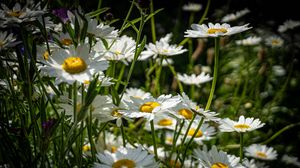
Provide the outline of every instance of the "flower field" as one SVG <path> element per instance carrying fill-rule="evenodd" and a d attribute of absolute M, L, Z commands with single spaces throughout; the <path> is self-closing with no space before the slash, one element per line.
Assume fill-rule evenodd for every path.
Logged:
<path fill-rule="evenodd" d="M 140 0 L 106 1 L 74 1 L 48 0 L 42 1 L 26 0 L 16 1 L 7 0 L 0 4 L 0 168 L 39 167 L 150 168 L 239 168 L 300 167 L 299 138 L 299 78 L 300 21 L 286 16 L 282 22 L 281 18 L 265 21 L 258 9 L 250 8 L 246 5 L 241 8 L 235 7 L 233 2 L 222 4 L 214 0 L 197 1 L 191 2 L 180 0 L 175 4 L 166 5 L 169 1 Z"/>

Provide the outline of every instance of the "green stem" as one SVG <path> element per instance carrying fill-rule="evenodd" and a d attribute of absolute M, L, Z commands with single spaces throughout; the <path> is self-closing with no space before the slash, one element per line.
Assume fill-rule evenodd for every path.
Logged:
<path fill-rule="evenodd" d="M 117 91 L 118 89 L 120 84 L 125 71 L 126 65 L 124 64 L 123 63 L 121 69 L 119 73 L 118 80 L 115 87 Z"/>
<path fill-rule="evenodd" d="M 123 124 L 120 126 L 122 137 L 123 147 L 126 147 L 126 141 L 124 129 Z"/>
<path fill-rule="evenodd" d="M 94 161 L 96 161 L 96 150 L 94 141 L 92 137 L 92 118 L 93 120 L 92 114 L 92 110 L 91 108 L 89 112 L 90 112 L 88 119 L 87 117 L 88 124 L 88 128 L 87 126 L 88 132 L 88 136 L 91 147 L 92 159 Z"/>
<path fill-rule="evenodd" d="M 243 152 L 244 142 L 243 137 L 243 133 L 240 133 L 240 152 L 239 150 L 240 154 L 239 152 L 240 156 L 240 162 L 241 164 L 243 159 L 244 153 Z"/>
<path fill-rule="evenodd" d="M 175 70 L 173 66 L 168 63 L 168 66 L 171 71 L 173 75 L 176 79 L 177 83 L 179 87 L 180 93 L 183 93 L 184 92 L 183 87 L 180 81 L 178 80 L 176 71 Z"/>
<path fill-rule="evenodd" d="M 156 34 L 155 25 L 155 21 L 154 14 L 151 18 L 151 26 L 152 40 L 154 44 L 156 41 Z M 150 13 L 152 14 L 154 12 L 153 5 L 153 0 L 151 0 L 150 3 Z"/>
<path fill-rule="evenodd" d="M 141 37 L 141 34 L 145 23 L 144 22 L 144 15 L 141 11 L 141 19 L 139 27 L 139 30 L 137 36 L 135 50 L 134 58 L 131 65 L 128 73 L 126 82 L 124 87 L 121 93 L 120 99 L 122 99 L 123 95 L 125 92 L 127 87 L 132 74 L 134 69 L 134 67 L 139 55 L 138 54 L 138 50 Z"/>
<path fill-rule="evenodd" d="M 211 0 L 208 0 L 205 10 L 201 18 L 198 23 L 198 24 L 202 24 L 204 20 L 205 20 L 208 13 L 208 11 L 210 7 Z"/>
<path fill-rule="evenodd" d="M 77 83 L 76 80 L 73 84 L 73 110 L 74 120 L 74 124 L 77 123 Z"/>
<path fill-rule="evenodd" d="M 275 134 L 265 141 L 260 144 L 267 144 L 273 140 L 281 134 L 286 131 L 296 126 L 299 126 L 300 124 L 300 122 L 292 124 L 286 126 L 277 132 Z"/>
<path fill-rule="evenodd" d="M 157 161 L 158 159 L 157 150 L 157 146 L 156 142 L 155 133 L 154 123 L 152 119 L 150 122 L 151 128 L 152 137 L 154 150 L 155 158 Z"/>
<path fill-rule="evenodd" d="M 205 10 L 200 20 L 199 20 L 198 24 L 202 24 L 204 20 L 205 20 L 208 13 L 208 12 L 210 5 L 211 0 L 208 0 Z M 181 46 L 185 44 L 189 39 L 187 36 L 184 40 L 179 43 L 179 46 Z"/>
<path fill-rule="evenodd" d="M 190 88 L 190 92 L 191 100 L 195 100 L 194 99 L 195 85 L 191 85 Z"/>
<path fill-rule="evenodd" d="M 124 21 L 120 29 L 119 34 L 121 34 L 123 32 L 124 28 L 124 27 L 126 24 L 133 9 L 135 2 L 135 0 L 132 0 L 131 5 L 126 16 Z"/>
<path fill-rule="evenodd" d="M 210 92 L 210 93 L 207 104 L 206 105 L 205 110 L 209 110 L 214 94 L 216 84 L 217 80 L 218 70 L 218 63 L 220 48 L 220 39 L 221 38 L 217 37 L 215 39 L 215 56 L 214 60 L 215 58 L 214 68 L 213 79 L 212 86 Z"/>

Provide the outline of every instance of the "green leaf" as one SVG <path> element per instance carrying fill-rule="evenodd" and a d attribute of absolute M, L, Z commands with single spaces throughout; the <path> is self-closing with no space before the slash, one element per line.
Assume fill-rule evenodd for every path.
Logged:
<path fill-rule="evenodd" d="M 101 8 L 95 11 L 93 11 L 86 14 L 91 17 L 95 17 L 109 10 L 111 8 L 107 7 L 103 7 L 105 8 Z"/>

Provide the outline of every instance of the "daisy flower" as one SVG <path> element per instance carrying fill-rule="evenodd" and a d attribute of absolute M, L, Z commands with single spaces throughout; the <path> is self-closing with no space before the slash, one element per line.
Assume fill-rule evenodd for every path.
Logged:
<path fill-rule="evenodd" d="M 239 163 L 239 158 L 231 155 L 229 155 L 225 152 L 221 151 L 218 151 L 216 146 L 213 146 L 211 150 L 208 151 L 206 146 L 204 146 L 202 150 L 198 148 L 193 151 L 194 158 L 198 159 L 199 163 L 199 168 L 241 168 L 241 166 Z"/>
<path fill-rule="evenodd" d="M 154 127 L 157 131 L 157 129 L 162 129 L 175 130 L 176 125 L 177 123 L 176 119 L 165 114 L 157 114 L 159 115 L 155 115 L 154 120 L 153 118 Z M 147 123 L 145 125 L 145 129 L 147 130 L 151 130 L 151 126 L 149 121 L 147 121 Z"/>
<path fill-rule="evenodd" d="M 102 152 L 106 150 L 111 152 L 112 153 L 116 153 L 118 149 L 122 147 L 123 145 L 123 141 L 121 136 L 116 136 L 115 134 L 108 132 L 110 131 L 105 131 L 105 133 L 102 133 L 98 139 L 95 146 L 96 146 L 97 151 L 101 151 Z M 128 144 L 125 146 L 129 146 L 129 144 Z"/>
<path fill-rule="evenodd" d="M 271 36 L 269 37 L 265 40 L 266 44 L 267 45 L 273 48 L 275 48 L 283 46 L 284 41 L 283 40 L 283 39 L 277 36 Z"/>
<path fill-rule="evenodd" d="M 264 126 L 265 124 L 260 121 L 259 119 L 249 118 L 245 118 L 244 116 L 240 116 L 238 121 L 234 121 L 228 118 L 222 119 L 220 122 L 221 125 L 219 127 L 220 131 L 223 132 L 235 132 L 233 131 L 240 132 L 247 132 L 255 130 Z"/>
<path fill-rule="evenodd" d="M 202 9 L 202 5 L 197 3 L 190 3 L 183 5 L 182 10 L 187 11 L 193 12 L 197 12 L 201 10 Z"/>
<path fill-rule="evenodd" d="M 262 40 L 261 37 L 253 36 L 251 36 L 247 38 L 242 40 L 237 40 L 236 43 L 237 45 L 250 46 L 259 44 L 261 41 Z"/>
<path fill-rule="evenodd" d="M 107 40 L 107 41 L 109 48 L 101 41 L 98 41 L 95 46 L 94 48 L 96 52 L 100 55 L 103 55 L 106 60 L 111 60 L 122 61 L 127 64 L 126 61 L 126 60 L 131 58 L 129 57 L 134 57 L 135 51 L 136 42 L 130 37 L 129 37 L 125 35 L 116 40 L 111 40 L 113 39 Z"/>
<path fill-rule="evenodd" d="M 284 25 L 280 25 L 278 28 L 278 32 L 282 33 L 290 29 L 293 29 L 300 26 L 300 21 L 288 20 L 287 20 L 282 24 Z"/>
<path fill-rule="evenodd" d="M 246 8 L 246 9 L 239 11 L 238 11 L 235 13 L 225 15 L 221 20 L 221 22 L 229 22 L 234 21 L 242 17 L 250 12 L 250 10 Z"/>
<path fill-rule="evenodd" d="M 290 164 L 294 165 L 298 167 L 300 167 L 300 162 L 297 157 L 291 156 L 284 154 L 282 158 L 281 159 L 282 161 L 288 164 Z"/>
<path fill-rule="evenodd" d="M 282 67 L 284 66 L 278 65 L 273 65 L 272 68 L 272 70 L 275 76 L 283 76 L 286 74 L 286 70 Z"/>
<path fill-rule="evenodd" d="M 71 46 L 73 43 L 73 41 L 69 34 L 69 33 L 66 32 L 66 33 L 61 32 L 57 34 L 53 34 L 53 37 L 59 41 L 62 45 L 67 46 Z"/>
<path fill-rule="evenodd" d="M 179 80 L 184 83 L 188 85 L 194 85 L 199 86 L 200 84 L 208 82 L 212 80 L 212 78 L 209 74 L 205 74 L 203 71 L 202 73 L 196 76 L 195 74 L 190 75 L 190 76 L 186 74 L 180 75 L 182 74 L 178 74 L 177 76 L 178 80 Z"/>
<path fill-rule="evenodd" d="M 231 27 L 229 24 L 225 23 L 222 24 L 218 23 L 214 24 L 212 23 L 207 24 L 209 25 L 201 24 L 203 25 L 196 24 L 192 24 L 191 26 L 192 30 L 188 30 L 184 33 L 187 34 L 183 37 L 200 38 L 213 37 L 226 36 L 236 34 L 252 28 L 247 26 L 250 24 L 246 24 L 242 26 L 237 26 Z"/>
<path fill-rule="evenodd" d="M 185 143 L 189 142 L 189 138 L 190 140 L 195 133 L 194 141 L 199 144 L 203 144 L 203 141 L 206 141 L 211 140 L 216 133 L 216 129 L 215 128 L 210 126 L 206 123 L 203 123 L 200 128 L 197 132 L 195 132 L 197 128 L 200 121 L 195 119 L 191 126 L 189 130 L 188 129 L 187 140 Z M 184 134 L 186 133 L 189 123 L 190 122 L 186 122 L 183 129 L 181 133 Z"/>
<path fill-rule="evenodd" d="M 12 47 L 16 44 L 15 40 L 16 42 L 16 39 L 12 33 L 8 34 L 8 32 L 4 32 L 0 31 L 0 51 L 7 48 L 8 47 Z"/>
<path fill-rule="evenodd" d="M 31 1 L 30 3 L 27 3 L 27 5 L 23 7 L 18 3 L 16 3 L 12 9 L 9 9 L 6 5 L 2 3 L 1 6 L 2 9 L 0 9 L 0 20 L 3 20 L 4 25 L 7 25 L 16 23 L 20 23 L 28 21 L 33 21 L 35 20 L 43 14 L 47 12 L 39 7 L 40 6 L 40 2 L 35 5 L 32 4 L 35 2 Z"/>
<path fill-rule="evenodd" d="M 264 160 L 275 160 L 277 157 L 277 151 L 275 150 L 271 147 L 267 147 L 266 145 L 253 144 L 250 146 L 245 148 L 245 155 L 247 156 L 256 158 Z"/>
<path fill-rule="evenodd" d="M 83 83 L 92 79 L 94 74 L 107 69 L 108 67 L 108 61 L 96 61 L 92 60 L 95 53 L 92 49 L 91 53 L 88 44 L 81 44 L 76 49 L 73 45 L 68 49 L 59 49 L 54 51 L 47 62 L 45 62 L 45 65 L 40 68 L 43 74 L 51 77 L 55 77 L 56 84 L 64 82 L 71 84 L 76 81 Z"/>
<path fill-rule="evenodd" d="M 253 159 L 252 159 L 249 161 L 246 157 L 244 160 L 243 158 L 242 165 L 246 168 L 267 168 L 269 167 L 264 164 L 265 163 L 258 162 Z"/>
<path fill-rule="evenodd" d="M 173 144 L 174 138 L 173 140 L 174 136 L 174 132 L 166 132 L 165 135 L 165 144 L 169 145 L 173 145 Z M 177 140 L 175 145 L 177 146 L 182 144 L 182 137 L 183 139 L 182 135 L 179 135 L 178 139 Z"/>
<path fill-rule="evenodd" d="M 113 120 L 116 120 L 116 124 L 119 128 L 121 126 L 122 122 L 122 114 L 118 111 L 123 108 L 114 105 L 111 96 L 103 96 L 97 95 L 99 96 L 96 96 L 93 102 L 93 114 L 92 112 L 93 117 L 97 118 L 101 122 L 105 122 Z"/>
<path fill-rule="evenodd" d="M 129 109 L 127 110 L 121 110 L 120 113 L 129 118 L 138 118 L 142 117 L 147 119 L 147 121 L 150 121 L 154 119 L 155 115 L 159 114 L 157 113 L 162 113 L 167 112 L 173 107 L 177 105 L 180 101 L 181 100 L 176 97 L 172 97 L 171 95 L 162 95 L 157 98 L 150 97 L 143 99 L 132 97 L 130 97 L 131 101 L 124 101 Z"/>
<path fill-rule="evenodd" d="M 144 99 L 152 96 L 151 95 L 149 92 L 142 91 L 144 90 L 137 88 L 130 88 L 126 89 L 126 90 L 122 98 L 122 100 L 130 101 L 131 100 L 130 98 L 131 96 L 137 98 Z"/>
<path fill-rule="evenodd" d="M 192 109 L 196 109 L 199 108 L 196 103 L 189 99 L 189 98 L 183 91 L 182 95 L 178 95 L 177 97 L 180 101 L 177 105 L 173 107 L 171 111 L 169 113 L 170 115 L 175 117 L 179 119 L 190 120 L 191 120 L 194 114 Z"/>
<path fill-rule="evenodd" d="M 94 164 L 94 168 L 133 168 L 135 167 L 140 168 L 145 167 L 158 168 L 159 164 L 154 160 L 154 155 L 150 154 L 148 154 L 148 152 L 144 150 L 143 151 L 141 147 L 139 147 L 135 149 L 129 148 L 120 148 L 115 152 L 117 153 L 111 153 L 107 151 L 103 151 L 105 152 L 97 154 L 97 157 L 100 162 L 95 162 Z"/>
<path fill-rule="evenodd" d="M 181 54 L 187 51 L 186 49 L 182 49 L 183 46 L 181 46 L 173 45 L 169 44 L 171 40 L 172 34 L 170 33 L 163 37 L 158 41 L 157 40 L 155 44 L 151 43 L 145 46 L 146 47 L 146 51 L 143 51 L 141 54 L 140 59 L 143 60 L 144 60 L 152 56 L 154 58 L 158 57 L 158 55 L 165 56 L 172 56 Z"/>

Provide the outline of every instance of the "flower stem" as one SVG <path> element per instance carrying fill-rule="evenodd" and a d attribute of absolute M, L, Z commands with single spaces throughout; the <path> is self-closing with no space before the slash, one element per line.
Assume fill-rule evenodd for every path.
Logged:
<path fill-rule="evenodd" d="M 243 149 L 244 144 L 243 137 L 243 133 L 240 133 L 240 163 L 242 163 L 243 157 L 244 156 Z"/>
<path fill-rule="evenodd" d="M 155 159 L 158 160 L 157 149 L 156 140 L 155 136 L 155 132 L 154 123 L 152 119 L 150 122 L 152 135 L 153 145 L 154 149 Z"/>
<path fill-rule="evenodd" d="M 126 142 L 124 129 L 123 124 L 120 126 L 122 137 L 123 147 L 126 147 Z"/>
<path fill-rule="evenodd" d="M 151 18 L 151 26 L 152 40 L 154 44 L 156 41 L 156 34 L 155 25 L 155 21 L 154 14 Z M 153 7 L 153 0 L 151 0 L 150 3 L 150 10 L 151 14 L 152 14 L 154 10 Z"/>
<path fill-rule="evenodd" d="M 207 104 L 206 105 L 205 110 L 209 110 L 213 98 L 216 85 L 218 72 L 218 63 L 220 48 L 220 39 L 221 38 L 217 37 L 215 39 L 215 56 L 214 71 L 212 85 L 210 92 L 210 93 Z"/>

